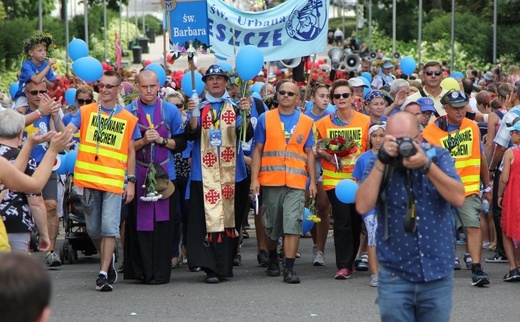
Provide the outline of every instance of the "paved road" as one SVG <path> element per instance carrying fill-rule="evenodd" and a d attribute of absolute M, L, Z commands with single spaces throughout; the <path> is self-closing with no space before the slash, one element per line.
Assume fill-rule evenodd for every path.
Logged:
<path fill-rule="evenodd" d="M 125 281 L 121 276 L 111 293 L 102 293 L 95 290 L 95 280 L 99 267 L 99 255 L 88 257 L 80 254 L 78 261 L 72 265 L 68 264 L 49 270 L 53 283 L 52 310 L 52 321 L 255 321 L 379 321 L 378 307 L 375 303 L 378 290 L 369 286 L 370 276 L 368 272 L 355 272 L 350 280 L 334 280 L 335 268 L 332 236 L 328 238 L 325 256 L 326 266 L 317 268 L 311 265 L 311 239 L 302 237 L 300 245 L 301 258 L 296 260 L 296 270 L 303 283 L 296 285 L 289 285 L 282 282 L 282 277 L 267 277 L 263 268 L 257 267 L 254 231 L 250 230 L 251 238 L 245 239 L 242 251 L 243 266 L 234 268 L 235 277 L 216 285 L 204 284 L 204 273 L 188 271 L 185 266 L 172 271 L 171 283 L 164 285 L 142 285 L 133 281 Z M 465 269 L 454 272 L 455 283 L 452 321 L 518 321 L 518 292 L 520 284 L 503 283 L 501 279 L 507 270 L 507 264 L 485 264 L 484 269 L 490 274 L 491 282 L 489 287 L 477 288 L 470 285 L 470 272 Z M 44 253 L 34 253 L 40 260 L 44 262 Z M 484 250 L 484 256 L 492 256 L 490 252 Z M 459 246 L 459 259 L 464 249 Z M 59 245 L 64 241 L 60 238 Z"/>

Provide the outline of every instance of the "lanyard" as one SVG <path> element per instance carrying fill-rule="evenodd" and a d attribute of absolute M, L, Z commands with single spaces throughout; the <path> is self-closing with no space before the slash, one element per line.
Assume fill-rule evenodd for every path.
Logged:
<path fill-rule="evenodd" d="M 110 123 L 110 122 L 118 107 L 117 103 L 116 105 L 111 111 L 108 118 L 105 122 L 102 122 L 101 113 L 101 106 L 102 105 L 98 104 L 97 122 L 98 132 L 97 130 L 96 145 L 96 152 L 95 161 L 99 160 L 98 159 L 98 154 L 103 133 Z"/>
<path fill-rule="evenodd" d="M 336 111 L 332 114 L 331 115 L 331 119 L 333 123 L 334 124 L 338 126 L 345 126 L 349 124 L 347 123 L 342 121 L 339 117 L 337 111 Z"/>
<path fill-rule="evenodd" d="M 210 102 L 210 109 L 212 121 L 214 128 L 219 129 L 220 123 L 220 116 L 224 106 L 224 102 L 221 102 L 219 107 L 218 112 L 214 109 L 212 107 Z"/>

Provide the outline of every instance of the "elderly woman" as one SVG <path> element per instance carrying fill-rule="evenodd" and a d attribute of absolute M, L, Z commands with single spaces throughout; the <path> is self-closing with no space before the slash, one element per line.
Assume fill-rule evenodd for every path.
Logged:
<path fill-rule="evenodd" d="M 331 139 L 339 137 L 354 140 L 358 146 L 358 150 L 355 155 L 341 156 L 330 154 L 322 148 L 318 147 L 315 153 L 320 157 L 323 168 L 323 187 L 327 194 L 332 207 L 332 211 L 334 219 L 334 240 L 336 263 L 338 270 L 335 276 L 336 279 L 348 279 L 353 270 L 355 257 L 360 244 L 361 222 L 361 217 L 356 211 L 354 203 L 347 204 L 339 200 L 335 190 L 340 180 L 352 178 L 352 173 L 357 157 L 357 153 L 362 153 L 367 150 L 368 140 L 368 132 L 370 124 L 370 118 L 352 109 L 353 91 L 346 80 L 338 79 L 331 85 L 330 96 L 338 110 L 324 117 L 315 124 L 318 132 L 318 139 Z"/>

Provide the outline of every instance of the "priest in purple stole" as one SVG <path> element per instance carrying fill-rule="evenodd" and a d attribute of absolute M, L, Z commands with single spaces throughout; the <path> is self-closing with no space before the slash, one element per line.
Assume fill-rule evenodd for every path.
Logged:
<path fill-rule="evenodd" d="M 175 170 L 172 151 L 180 152 L 185 149 L 186 145 L 182 127 L 182 118 L 176 106 L 157 97 L 160 86 L 157 75 L 151 69 L 139 72 L 137 88 L 139 92 L 139 98 L 125 108 L 138 117 L 138 126 L 143 138 L 135 142 L 137 166 L 136 176 L 137 181 L 134 201 L 129 205 L 126 223 L 124 254 L 124 278 L 141 280 L 148 284 L 163 284 L 169 282 L 171 273 L 171 260 L 174 216 L 179 196 L 174 191 Z M 151 182 L 150 178 L 157 178 L 159 173 L 166 177 L 166 184 Z"/>

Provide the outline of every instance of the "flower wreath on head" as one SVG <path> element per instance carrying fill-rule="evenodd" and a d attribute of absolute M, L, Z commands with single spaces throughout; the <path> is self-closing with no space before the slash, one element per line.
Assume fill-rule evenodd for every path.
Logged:
<path fill-rule="evenodd" d="M 393 59 L 392 60 L 387 58 L 382 58 L 384 59 L 378 59 L 373 62 L 372 61 L 372 66 L 373 66 L 379 69 L 380 68 L 382 68 L 382 65 L 387 62 L 391 62 L 395 69 L 396 68 L 399 66 L 399 62 L 397 60 Z"/>
<path fill-rule="evenodd" d="M 45 43 L 47 48 L 47 54 L 49 55 L 55 47 L 57 46 L 53 44 L 53 36 L 48 33 L 37 31 L 35 31 L 30 37 L 24 40 L 23 45 L 22 60 L 26 60 L 30 58 L 29 54 L 29 50 L 30 50 L 36 45 L 43 43 Z"/>

